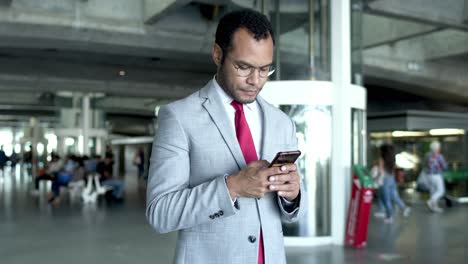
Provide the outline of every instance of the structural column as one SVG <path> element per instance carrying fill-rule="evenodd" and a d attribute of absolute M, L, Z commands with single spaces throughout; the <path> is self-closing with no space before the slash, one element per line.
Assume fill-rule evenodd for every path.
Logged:
<path fill-rule="evenodd" d="M 332 185 L 332 195 L 331 199 L 333 205 L 331 221 L 331 231 L 333 244 L 343 245 L 344 241 L 347 202 L 348 200 L 347 194 L 351 179 L 351 112 L 350 105 L 347 99 L 350 92 L 351 80 L 351 65 L 350 0 L 331 0 L 331 74 L 334 87 L 333 94 L 333 125 L 332 168 L 331 187 Z"/>
<path fill-rule="evenodd" d="M 37 118 L 35 117 L 31 117 L 30 120 L 30 127 L 32 131 L 31 134 L 31 174 L 33 178 L 36 176 L 38 161 L 37 145 L 39 141 L 39 122 Z"/>
<path fill-rule="evenodd" d="M 89 128 L 90 122 L 90 95 L 88 94 L 84 94 L 82 98 L 82 125 L 83 139 L 82 143 L 83 155 L 90 155 L 89 146 L 88 141 L 89 143 L 89 134 L 90 126 Z"/>

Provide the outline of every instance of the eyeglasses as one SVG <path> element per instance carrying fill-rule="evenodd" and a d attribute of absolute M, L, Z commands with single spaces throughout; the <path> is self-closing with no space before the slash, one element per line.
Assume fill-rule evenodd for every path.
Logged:
<path fill-rule="evenodd" d="M 250 76 L 255 72 L 253 71 L 258 70 L 260 78 L 265 78 L 271 76 L 275 71 L 274 65 L 270 65 L 261 67 L 255 67 L 248 65 L 238 65 L 231 59 L 227 56 L 226 57 L 232 64 L 236 70 L 238 76 L 241 77 L 246 77 Z"/>

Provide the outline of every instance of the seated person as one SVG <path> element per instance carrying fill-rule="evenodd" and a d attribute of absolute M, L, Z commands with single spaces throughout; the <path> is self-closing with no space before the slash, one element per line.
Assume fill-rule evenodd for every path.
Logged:
<path fill-rule="evenodd" d="M 52 203 L 59 204 L 60 188 L 62 186 L 68 186 L 68 185 L 73 179 L 75 171 L 76 165 L 76 157 L 71 155 L 67 155 L 67 156 L 64 167 L 59 171 L 56 173 L 56 177 L 54 179 L 52 183 L 52 191 L 49 195 L 49 202 Z"/>
<path fill-rule="evenodd" d="M 47 180 L 54 181 L 56 176 L 57 172 L 59 172 L 63 165 L 62 161 L 58 155 L 52 152 L 51 156 L 51 160 L 48 165 L 44 168 L 38 170 L 38 174 L 35 178 L 35 183 L 34 190 L 30 193 L 33 195 L 38 195 L 39 193 L 39 182 L 45 180 Z"/>
<path fill-rule="evenodd" d="M 113 159 L 112 155 L 108 154 L 106 154 L 104 161 L 99 162 L 97 166 L 97 171 L 100 175 L 101 176 L 100 180 L 102 185 L 106 186 L 110 186 L 113 188 L 112 191 L 112 196 L 113 200 L 119 202 L 123 201 L 123 195 L 124 185 L 122 181 L 113 177 Z"/>
<path fill-rule="evenodd" d="M 97 173 L 97 165 L 101 160 L 101 156 L 99 155 L 95 155 L 91 158 L 90 158 L 86 156 L 84 158 L 85 176 L 92 175 L 93 175 Z"/>

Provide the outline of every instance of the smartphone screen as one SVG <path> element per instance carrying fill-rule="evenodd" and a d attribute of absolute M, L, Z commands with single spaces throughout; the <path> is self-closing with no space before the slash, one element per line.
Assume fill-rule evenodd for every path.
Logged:
<path fill-rule="evenodd" d="M 282 151 L 277 153 L 277 154 L 271 163 L 269 167 L 277 166 L 281 166 L 281 165 L 294 163 L 301 154 L 302 153 L 298 150 L 294 151 Z"/>

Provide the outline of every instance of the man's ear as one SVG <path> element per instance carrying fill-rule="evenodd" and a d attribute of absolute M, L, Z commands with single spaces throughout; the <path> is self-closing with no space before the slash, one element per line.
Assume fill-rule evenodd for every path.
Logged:
<path fill-rule="evenodd" d="M 221 64 L 223 53 L 223 52 L 219 45 L 215 43 L 212 48 L 212 58 L 215 64 L 219 67 Z"/>

